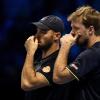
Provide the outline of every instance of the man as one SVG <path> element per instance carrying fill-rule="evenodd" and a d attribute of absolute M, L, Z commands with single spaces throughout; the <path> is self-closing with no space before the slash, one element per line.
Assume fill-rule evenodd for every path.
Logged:
<path fill-rule="evenodd" d="M 51 15 L 49 16 L 44 17 L 38 22 L 32 23 L 37 26 L 37 34 L 36 32 L 35 36 L 30 36 L 26 41 L 25 46 L 27 51 L 26 58 L 23 68 L 21 78 L 21 88 L 26 91 L 30 91 L 26 93 L 26 100 L 38 100 L 42 99 L 47 100 L 51 94 L 49 93 L 52 93 L 54 89 L 51 85 L 53 84 L 52 78 L 53 74 L 53 69 L 55 60 L 57 56 L 60 44 L 59 43 L 62 31 L 63 33 L 64 31 L 64 24 L 62 20 L 59 17 Z M 38 49 L 42 51 L 42 52 L 41 56 L 40 54 L 37 54 Z M 40 51 L 38 52 L 40 53 Z"/>
<path fill-rule="evenodd" d="M 100 100 L 100 12 L 96 11 L 96 10 L 89 6 L 84 6 L 82 7 L 81 7 L 71 14 L 68 18 L 69 21 L 71 21 L 71 27 L 77 28 L 76 29 L 76 33 L 72 32 L 72 34 L 67 34 L 61 38 L 61 46 L 57 59 L 55 63 L 53 79 L 55 83 L 59 84 L 70 83 L 71 81 L 76 79 L 77 81 L 76 87 L 78 88 L 73 89 L 74 92 L 72 93 L 70 99 L 68 100 Z M 68 65 L 67 62 L 68 62 L 67 58 L 68 59 L 69 50 L 75 41 L 76 41 L 77 44 L 81 46 L 86 46 L 87 48 L 88 49 L 83 52 L 76 58 L 74 62 Z M 75 34 L 74 36 L 72 35 Z"/>

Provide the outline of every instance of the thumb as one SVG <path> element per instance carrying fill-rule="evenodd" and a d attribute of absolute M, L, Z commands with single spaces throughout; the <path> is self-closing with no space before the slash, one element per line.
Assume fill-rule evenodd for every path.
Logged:
<path fill-rule="evenodd" d="M 38 39 L 36 38 L 35 38 L 35 43 L 39 44 L 38 43 Z"/>

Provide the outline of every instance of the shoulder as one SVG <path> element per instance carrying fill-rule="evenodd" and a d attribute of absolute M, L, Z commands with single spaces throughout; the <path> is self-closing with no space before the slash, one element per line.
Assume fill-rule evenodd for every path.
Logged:
<path fill-rule="evenodd" d="M 81 53 L 80 54 L 77 58 L 82 58 L 80 59 L 84 58 L 87 59 L 87 58 L 91 59 L 92 58 L 97 57 L 98 53 L 96 52 L 94 48 L 91 48 L 87 49 Z"/>

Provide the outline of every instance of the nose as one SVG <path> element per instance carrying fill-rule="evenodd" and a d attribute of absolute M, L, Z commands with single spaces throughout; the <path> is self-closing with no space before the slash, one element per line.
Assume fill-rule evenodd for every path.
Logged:
<path fill-rule="evenodd" d="M 71 33 L 73 37 L 74 35 L 75 37 L 76 33 L 74 30 L 71 30 L 70 35 Z"/>
<path fill-rule="evenodd" d="M 43 35 L 40 33 L 36 33 L 35 36 L 37 38 L 39 38 Z"/>

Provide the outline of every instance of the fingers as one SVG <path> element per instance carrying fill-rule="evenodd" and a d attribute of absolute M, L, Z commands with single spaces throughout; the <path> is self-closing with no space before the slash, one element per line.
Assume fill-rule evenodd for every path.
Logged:
<path fill-rule="evenodd" d="M 27 41 L 30 40 L 34 40 L 34 36 L 30 36 L 27 40 Z"/>
<path fill-rule="evenodd" d="M 71 30 L 70 34 L 74 37 L 75 36 L 75 32 Z"/>
<path fill-rule="evenodd" d="M 37 44 L 38 44 L 38 39 L 36 37 L 34 42 Z"/>
<path fill-rule="evenodd" d="M 27 41 L 32 40 L 37 43 L 38 43 L 38 39 L 36 38 L 34 37 L 36 36 L 30 36 L 27 40 Z"/>
<path fill-rule="evenodd" d="M 24 46 L 26 47 L 28 42 L 31 40 L 33 41 L 34 37 L 35 36 L 30 36 L 25 42 Z"/>

